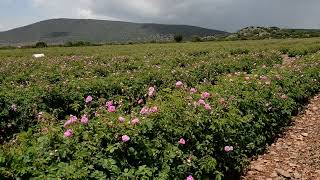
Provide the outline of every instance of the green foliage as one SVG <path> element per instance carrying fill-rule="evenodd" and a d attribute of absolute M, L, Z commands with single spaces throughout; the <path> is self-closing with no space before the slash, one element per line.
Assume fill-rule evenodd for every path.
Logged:
<path fill-rule="evenodd" d="M 79 41 L 75 42 L 67 41 L 64 45 L 64 47 L 75 47 L 88 46 L 92 46 L 95 45 L 91 43 L 86 41 Z"/>
<path fill-rule="evenodd" d="M 174 40 L 179 43 L 180 42 L 182 42 L 183 38 L 183 36 L 181 35 L 174 35 Z"/>
<path fill-rule="evenodd" d="M 315 49 L 318 39 L 310 41 L 301 40 L 294 42 L 290 41 L 228 42 L 215 43 L 151 44 L 114 46 L 66 48 L 55 48 L 43 49 L 47 56 L 41 62 L 28 56 L 33 53 L 32 49 L 25 49 L 1 51 L 0 56 L 4 58 L 0 63 L 0 120 L 1 136 L 3 144 L 0 149 L 0 176 L 6 178 L 39 179 L 184 179 L 191 174 L 196 179 L 231 179 L 239 176 L 248 163 L 248 158 L 263 152 L 268 144 L 291 122 L 291 116 L 297 113 L 312 95 L 319 91 L 320 70 L 319 63 L 320 56 Z M 307 54 L 289 67 L 282 67 L 281 53 L 287 51 L 309 49 Z M 64 137 L 64 124 L 71 114 L 75 115 L 80 119 L 85 113 L 89 119 L 89 125 L 84 125 L 78 122 L 69 127 L 74 133 L 71 138 Z M 200 99 L 203 92 L 209 92 L 211 96 L 205 100 L 212 108 L 210 112 L 196 102 Z M 142 107 L 154 107 L 158 107 L 158 112 L 145 116 L 140 114 Z M 106 102 L 111 100 L 116 104 L 116 113 L 110 113 L 106 108 Z M 148 90 L 151 86 L 156 88 L 155 97 L 148 97 Z M 182 81 L 184 86 L 178 90 L 175 86 L 176 81 Z M 88 104 L 83 100 L 90 94 L 94 100 Z M 121 142 L 123 134 L 130 137 L 129 142 Z M 141 121 L 134 126 L 130 121 L 137 117 Z M 233 146 L 233 151 L 228 152 L 224 150 L 225 146 Z M 118 121 L 119 116 L 126 118 L 124 124 Z M 190 87 L 194 87 L 199 91 L 191 94 Z M 181 138 L 185 139 L 185 145 L 179 144 Z M 289 49 L 281 52 L 276 49 Z M 142 104 L 137 103 L 139 99 L 143 100 Z"/>
<path fill-rule="evenodd" d="M 244 49 L 236 48 L 238 49 L 234 49 L 230 50 L 230 54 L 232 55 L 247 54 L 250 52 L 248 49 Z"/>
<path fill-rule="evenodd" d="M 193 36 L 191 40 L 193 42 L 202 42 L 202 40 L 200 36 Z"/>
<path fill-rule="evenodd" d="M 43 48 L 47 47 L 47 43 L 43 42 L 37 42 L 35 46 L 37 48 Z"/>
<path fill-rule="evenodd" d="M 277 27 L 257 27 L 252 26 L 241 29 L 237 32 L 226 37 L 217 38 L 220 40 L 250 40 L 271 39 L 276 39 L 295 38 L 302 38 L 319 37 L 320 35 L 320 30 L 318 29 L 281 29 Z"/>

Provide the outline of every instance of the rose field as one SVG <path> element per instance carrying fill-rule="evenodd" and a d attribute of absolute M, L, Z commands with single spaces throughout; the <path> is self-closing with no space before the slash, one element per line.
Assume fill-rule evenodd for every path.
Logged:
<path fill-rule="evenodd" d="M 320 39 L 316 38 L 302 39 L 181 43 L 121 45 L 109 45 L 94 47 L 57 47 L 25 49 L 0 50 L 0 179 L 189 179 L 239 179 L 246 169 L 252 157 L 263 153 L 268 145 L 274 141 L 291 122 L 292 117 L 298 114 L 308 102 L 320 90 Z M 33 53 L 45 53 L 45 58 L 32 58 Z"/>

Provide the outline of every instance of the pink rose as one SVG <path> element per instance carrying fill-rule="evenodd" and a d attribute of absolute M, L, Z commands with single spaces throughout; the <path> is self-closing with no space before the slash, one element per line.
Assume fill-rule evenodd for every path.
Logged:
<path fill-rule="evenodd" d="M 189 175 L 186 179 L 187 180 L 194 180 L 193 176 Z"/>
<path fill-rule="evenodd" d="M 212 109 L 210 105 L 209 104 L 205 104 L 204 107 L 206 110 L 211 111 Z"/>
<path fill-rule="evenodd" d="M 66 121 L 64 125 L 65 129 L 66 128 L 71 125 L 77 122 L 77 117 L 72 115 L 71 114 L 69 120 Z"/>
<path fill-rule="evenodd" d="M 158 112 L 158 108 L 156 106 L 149 109 L 150 114 L 151 113 L 157 113 Z"/>
<path fill-rule="evenodd" d="M 190 91 L 191 94 L 193 94 L 197 92 L 197 89 L 195 88 L 191 88 Z"/>
<path fill-rule="evenodd" d="M 205 105 L 206 104 L 204 100 L 202 99 L 201 98 L 198 102 L 198 104 L 203 105 Z"/>
<path fill-rule="evenodd" d="M 122 142 L 128 142 L 130 139 L 131 138 L 127 135 L 123 135 L 121 138 Z"/>
<path fill-rule="evenodd" d="M 92 96 L 87 96 L 85 100 L 86 103 L 90 103 L 93 99 Z"/>
<path fill-rule="evenodd" d="M 233 146 L 225 146 L 224 149 L 225 152 L 229 152 L 233 151 Z"/>
<path fill-rule="evenodd" d="M 81 118 L 80 122 L 85 125 L 87 125 L 89 121 L 88 117 L 86 116 L 88 115 L 83 115 Z"/>
<path fill-rule="evenodd" d="M 114 106 L 109 106 L 108 109 L 109 112 L 112 113 L 116 112 L 116 107 Z"/>
<path fill-rule="evenodd" d="M 201 99 L 206 99 L 210 97 L 210 93 L 206 92 L 204 92 L 203 94 L 202 92 Z"/>
<path fill-rule="evenodd" d="M 142 99 L 141 98 L 138 102 L 139 105 L 143 104 L 144 100 Z"/>
<path fill-rule="evenodd" d="M 113 105 L 113 102 L 111 101 L 109 101 L 106 103 L 106 107 L 109 107 Z"/>
<path fill-rule="evenodd" d="M 150 87 L 148 92 L 148 96 L 152 98 L 153 97 L 155 96 L 156 92 L 154 87 Z"/>
<path fill-rule="evenodd" d="M 185 145 L 186 142 L 185 141 L 182 137 L 179 141 L 179 144 L 184 145 Z"/>
<path fill-rule="evenodd" d="M 119 117 L 118 119 L 120 123 L 124 123 L 125 122 L 125 118 L 123 117 Z"/>
<path fill-rule="evenodd" d="M 134 118 L 131 122 L 132 125 L 136 125 L 140 123 L 140 122 L 138 118 Z"/>
<path fill-rule="evenodd" d="M 148 115 L 149 113 L 149 108 L 145 107 L 143 107 L 140 112 L 141 115 Z"/>
<path fill-rule="evenodd" d="M 73 135 L 73 131 L 71 129 L 67 129 L 69 130 L 65 131 L 64 136 L 68 138 L 72 137 Z"/>
<path fill-rule="evenodd" d="M 176 88 L 182 88 L 183 87 L 183 83 L 181 81 L 177 81 L 179 82 L 176 82 L 175 86 L 176 84 Z"/>

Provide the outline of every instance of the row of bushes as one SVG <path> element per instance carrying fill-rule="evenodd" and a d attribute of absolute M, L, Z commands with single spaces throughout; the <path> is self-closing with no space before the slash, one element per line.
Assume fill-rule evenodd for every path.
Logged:
<path fill-rule="evenodd" d="M 306 55 L 315 53 L 319 51 L 320 49 L 320 45 L 313 45 L 315 46 L 310 46 L 303 48 L 281 48 L 280 51 L 284 54 L 288 54 L 289 57 L 305 56 Z"/>
<path fill-rule="evenodd" d="M 319 91 L 320 67 L 317 54 L 315 58 L 307 58 L 289 67 L 271 68 L 258 68 L 250 74 L 244 72 L 218 76 L 215 86 L 208 82 L 188 82 L 188 78 L 175 86 L 173 82 L 162 88 L 157 84 L 148 84 L 156 87 L 158 92 L 143 96 L 143 101 L 133 106 L 124 96 L 128 98 L 124 93 L 122 97 L 111 96 L 105 97 L 92 93 L 93 101 L 89 101 L 84 105 L 73 107 L 79 110 L 73 114 L 79 117 L 86 114 L 90 123 L 76 123 L 64 129 L 65 118 L 58 120 L 48 111 L 42 113 L 37 116 L 37 125 L 22 133 L 1 148 L 0 155 L 0 174 L 6 178 L 17 178 L 28 179 L 34 177 L 39 179 L 50 178 L 75 179 L 103 179 L 115 177 L 119 179 L 184 179 L 188 177 L 198 179 L 212 179 L 233 178 L 239 176 L 248 163 L 248 157 L 263 152 L 267 144 L 281 132 L 282 128 L 289 124 L 292 116 L 302 107 L 313 94 Z M 156 107 L 156 111 L 147 114 L 143 113 L 143 107 Z M 106 101 L 113 100 L 115 111 L 105 107 Z M 54 98 L 57 102 L 64 101 L 73 94 L 67 94 L 66 97 Z M 113 88 L 104 91 L 120 93 L 121 88 Z M 83 103 L 86 96 L 75 94 Z M 143 94 L 148 94 L 148 86 L 142 88 Z M 67 104 L 61 102 L 62 106 L 67 109 Z M 124 121 L 120 121 L 118 117 L 123 117 Z M 92 87 L 92 92 L 99 91 Z M 141 84 L 147 83 L 140 79 Z M 130 105 L 132 110 L 127 111 Z"/>
<path fill-rule="evenodd" d="M 8 72 L 4 71 L 2 79 L 2 89 L 0 93 L 0 105 L 1 109 L 0 116 L 1 120 L 0 127 L 3 132 L 0 135 L 2 141 L 11 137 L 15 132 L 19 132 L 27 129 L 31 125 L 35 124 L 34 118 L 38 112 L 45 111 L 56 116 L 58 118 L 62 118 L 70 114 L 78 114 L 80 110 L 84 105 L 82 98 L 86 95 L 90 94 L 97 97 L 103 97 L 107 99 L 114 98 L 123 98 L 129 103 L 133 105 L 138 97 L 142 97 L 145 93 L 144 89 L 149 85 L 156 86 L 159 90 L 171 87 L 174 82 L 178 80 L 184 81 L 187 85 L 192 86 L 202 82 L 208 82 L 215 85 L 219 75 L 241 71 L 249 73 L 253 72 L 258 67 L 264 65 L 270 69 L 273 65 L 281 63 L 281 59 L 280 54 L 263 53 L 255 55 L 242 55 L 235 58 L 219 59 L 208 62 L 199 63 L 199 58 L 206 58 L 206 52 L 204 57 L 191 55 L 188 60 L 185 57 L 168 60 L 167 62 L 162 62 L 162 69 L 154 70 L 154 66 L 148 67 L 141 62 L 137 61 L 131 64 L 130 60 L 125 60 L 119 63 L 119 59 L 113 58 L 113 67 L 106 68 L 99 65 L 84 69 L 79 68 L 87 65 L 85 61 L 83 65 L 76 62 L 72 63 L 68 60 L 60 60 L 51 62 L 32 60 L 29 63 L 33 65 L 32 72 L 39 75 L 32 77 L 30 71 L 20 67 L 19 63 L 12 65 Z M 70 69 L 64 74 L 58 69 L 55 68 L 58 64 L 68 62 Z M 19 106 L 17 112 L 12 112 L 12 105 Z M 145 67 L 137 72 L 135 67 Z M 7 76 L 6 73 L 16 74 L 12 76 Z M 131 111 L 130 105 L 126 111 Z M 86 76 L 90 71 L 91 77 Z M 130 73 L 125 73 L 128 71 L 133 71 Z M 14 72 L 15 65 L 17 69 Z M 44 67 L 43 63 L 47 63 Z M 83 79 L 85 75 L 87 79 Z"/>

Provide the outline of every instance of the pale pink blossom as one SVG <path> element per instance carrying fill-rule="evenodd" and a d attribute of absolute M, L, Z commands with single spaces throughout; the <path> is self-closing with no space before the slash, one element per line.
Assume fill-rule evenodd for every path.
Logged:
<path fill-rule="evenodd" d="M 207 104 L 206 103 L 203 99 L 200 99 L 198 102 L 198 104 L 203 105 Z"/>
<path fill-rule="evenodd" d="M 113 101 L 110 101 L 106 102 L 106 107 L 114 106 L 113 105 Z"/>
<path fill-rule="evenodd" d="M 158 111 L 158 109 L 155 105 L 153 108 L 152 106 L 149 110 L 150 113 L 157 113 Z"/>
<path fill-rule="evenodd" d="M 191 88 L 190 91 L 191 94 L 193 94 L 197 92 L 197 89 L 195 88 Z"/>
<path fill-rule="evenodd" d="M 12 104 L 11 107 L 12 111 L 16 112 L 17 110 L 17 105 L 16 104 Z"/>
<path fill-rule="evenodd" d="M 149 113 L 149 108 L 145 107 L 143 107 L 140 112 L 141 115 L 148 115 Z"/>
<path fill-rule="evenodd" d="M 210 93 L 206 92 L 204 92 L 203 94 L 202 92 L 201 99 L 206 99 L 210 97 Z"/>
<path fill-rule="evenodd" d="M 92 96 L 87 96 L 85 100 L 86 103 L 90 103 L 93 99 Z"/>
<path fill-rule="evenodd" d="M 138 100 L 138 104 L 140 105 L 143 104 L 144 100 L 143 99 L 139 99 L 141 100 Z"/>
<path fill-rule="evenodd" d="M 181 81 L 177 81 L 179 82 L 176 82 L 175 86 L 176 84 L 176 88 L 182 88 L 183 87 L 183 83 Z"/>
<path fill-rule="evenodd" d="M 83 115 L 81 118 L 80 122 L 85 125 L 87 125 L 89 123 L 89 119 L 88 119 L 87 115 Z"/>
<path fill-rule="evenodd" d="M 125 118 L 123 117 L 119 117 L 118 120 L 120 123 L 124 123 L 125 122 Z"/>
<path fill-rule="evenodd" d="M 153 97 L 155 96 L 156 92 L 154 87 L 150 87 L 148 92 L 148 96 L 152 98 Z"/>
<path fill-rule="evenodd" d="M 206 110 L 211 111 L 212 109 L 210 105 L 209 104 L 205 104 L 204 107 Z"/>
<path fill-rule="evenodd" d="M 68 130 L 64 132 L 64 136 L 68 138 L 72 137 L 73 135 L 73 131 L 70 129 L 68 129 Z"/>
<path fill-rule="evenodd" d="M 72 115 L 71 114 L 69 120 L 66 121 L 64 125 L 65 129 L 66 128 L 71 125 L 77 122 L 77 117 Z"/>
<path fill-rule="evenodd" d="M 109 112 L 112 113 L 116 112 L 116 107 L 114 106 L 109 106 L 108 109 Z"/>
<path fill-rule="evenodd" d="M 179 144 L 184 145 L 185 145 L 186 142 L 185 141 L 182 137 L 179 141 Z"/>
<path fill-rule="evenodd" d="M 194 180 L 193 176 L 191 175 L 190 175 L 185 179 L 188 180 Z"/>
<path fill-rule="evenodd" d="M 127 135 L 123 135 L 121 138 L 122 142 L 128 142 L 130 139 L 131 138 Z"/>
<path fill-rule="evenodd" d="M 233 151 L 233 146 L 225 146 L 224 149 L 225 152 L 229 152 Z"/>
<path fill-rule="evenodd" d="M 132 125 L 136 125 L 140 123 L 139 119 L 137 118 L 133 118 L 135 119 L 132 119 L 131 123 Z"/>
<path fill-rule="evenodd" d="M 261 75 L 260 78 L 260 80 L 267 81 L 268 79 L 268 77 L 264 75 Z"/>

